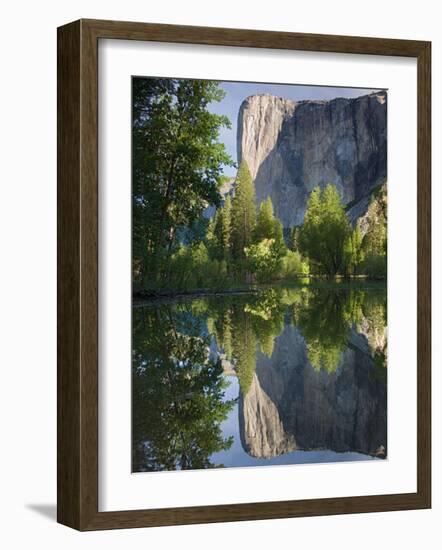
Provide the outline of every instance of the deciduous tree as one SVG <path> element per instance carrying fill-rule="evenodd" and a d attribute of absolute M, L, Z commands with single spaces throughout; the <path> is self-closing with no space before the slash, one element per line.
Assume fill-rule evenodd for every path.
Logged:
<path fill-rule="evenodd" d="M 345 210 L 335 186 L 330 184 L 322 192 L 318 186 L 313 190 L 308 202 L 304 222 L 299 231 L 299 245 L 302 253 L 314 261 L 327 276 L 332 277 L 341 272 L 345 266 L 345 245 L 351 233 L 351 227 L 346 215 Z"/>
<path fill-rule="evenodd" d="M 219 139 L 220 128 L 230 126 L 227 117 L 211 113 L 208 107 L 211 102 L 220 101 L 225 94 L 216 82 L 201 80 L 188 80 L 135 78 L 133 85 L 133 239 L 134 276 L 144 285 L 155 280 L 166 272 L 160 267 L 169 261 L 180 228 L 189 227 L 197 220 L 208 205 L 220 205 L 219 187 L 222 176 L 223 165 L 233 165 L 232 161 Z"/>

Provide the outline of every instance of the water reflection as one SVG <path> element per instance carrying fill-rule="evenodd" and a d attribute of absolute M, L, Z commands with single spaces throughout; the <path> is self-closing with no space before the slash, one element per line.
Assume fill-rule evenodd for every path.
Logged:
<path fill-rule="evenodd" d="M 133 471 L 163 470 L 356 459 L 386 456 L 386 294 L 384 289 L 304 289 L 271 288 L 254 294 L 210 297 L 133 307 Z"/>
<path fill-rule="evenodd" d="M 227 385 L 219 359 L 215 360 L 208 357 L 209 336 L 203 334 L 198 318 L 190 314 L 186 316 L 180 308 L 163 307 L 152 309 L 144 309 L 134 314 L 133 354 L 133 471 L 139 471 L 208 468 L 216 465 L 210 459 L 212 453 L 230 448 L 232 439 L 223 437 L 221 426 L 234 404 L 233 400 L 224 400 L 224 391 Z"/>

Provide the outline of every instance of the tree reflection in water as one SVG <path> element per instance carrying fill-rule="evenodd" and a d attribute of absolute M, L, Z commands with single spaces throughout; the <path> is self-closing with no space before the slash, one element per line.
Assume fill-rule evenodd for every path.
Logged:
<path fill-rule="evenodd" d="M 220 360 L 209 359 L 209 336 L 191 334 L 195 324 L 193 319 L 179 319 L 169 306 L 153 309 L 145 308 L 134 311 L 133 353 L 133 471 L 167 470 L 208 468 L 221 465 L 212 464 L 210 457 L 213 453 L 228 449 L 232 443 L 231 439 L 224 438 L 220 427 L 234 404 L 233 400 L 223 401 L 224 393 L 228 383 L 223 376 Z"/>
<path fill-rule="evenodd" d="M 223 435 L 222 425 L 235 405 L 237 399 L 227 399 L 228 378 L 222 373 L 227 364 L 238 379 L 241 400 L 246 397 L 256 374 L 257 358 L 262 356 L 260 373 L 267 360 L 273 371 L 278 368 L 274 354 L 276 340 L 290 326 L 298 331 L 308 363 L 301 367 L 293 367 L 292 380 L 308 380 L 311 388 L 317 387 L 314 379 L 304 370 L 309 364 L 321 377 L 324 396 L 333 389 L 327 388 L 325 376 L 333 376 L 332 385 L 336 383 L 334 373 L 353 347 L 361 361 L 381 384 L 374 387 L 360 370 L 364 386 L 361 391 L 371 392 L 370 400 L 381 399 L 376 410 L 384 417 L 376 433 L 383 433 L 386 420 L 385 398 L 387 342 L 386 337 L 386 290 L 374 291 L 361 288 L 352 289 L 276 288 L 267 289 L 255 294 L 201 298 L 133 308 L 133 471 L 211 468 L 222 465 L 213 463 L 212 454 L 228 451 L 232 444 L 232 438 Z M 291 409 L 289 404 L 276 401 L 275 406 L 280 407 L 281 420 L 293 431 L 289 417 L 285 421 L 283 411 Z M 298 399 L 291 389 L 283 399 Z M 347 364 L 344 376 L 350 376 Z M 302 407 L 296 414 L 303 414 Z"/>

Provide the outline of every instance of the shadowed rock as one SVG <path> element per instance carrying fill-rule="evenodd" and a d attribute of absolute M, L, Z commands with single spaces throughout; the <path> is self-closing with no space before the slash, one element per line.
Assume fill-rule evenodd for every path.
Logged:
<path fill-rule="evenodd" d="M 258 203 L 270 196 L 277 215 L 285 227 L 291 227 L 302 223 L 308 197 L 315 186 L 331 183 L 336 186 L 345 204 L 355 203 L 350 218 L 360 217 L 365 212 L 369 202 L 367 198 L 372 189 L 386 180 L 387 172 L 387 98 L 386 91 L 351 99 L 340 98 L 329 101 L 303 101 L 297 102 L 268 95 L 249 96 L 242 104 L 238 116 L 237 150 L 239 161 L 246 160 L 255 182 Z"/>

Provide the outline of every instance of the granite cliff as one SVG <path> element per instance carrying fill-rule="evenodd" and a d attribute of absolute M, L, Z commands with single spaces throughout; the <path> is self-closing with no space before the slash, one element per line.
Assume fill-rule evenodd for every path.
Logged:
<path fill-rule="evenodd" d="M 353 222 L 367 211 L 371 190 L 387 181 L 387 92 L 379 92 L 352 99 L 339 98 L 328 101 L 307 100 L 298 102 L 269 95 L 257 95 L 246 98 L 241 105 L 238 116 L 237 151 L 239 161 L 245 159 L 254 178 L 258 203 L 270 196 L 274 205 L 275 213 L 286 227 L 302 224 L 308 198 L 314 186 L 333 183 L 338 189 L 345 204 L 349 204 L 349 218 Z"/>

